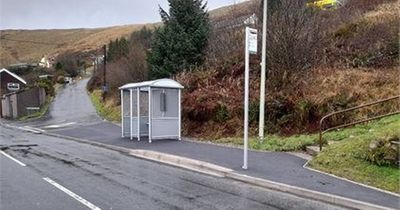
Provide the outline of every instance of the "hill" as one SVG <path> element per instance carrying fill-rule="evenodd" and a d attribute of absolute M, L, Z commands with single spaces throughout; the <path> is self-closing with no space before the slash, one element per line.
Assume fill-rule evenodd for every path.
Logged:
<path fill-rule="evenodd" d="M 144 24 L 138 24 L 136 25 L 130 25 L 105 28 L 85 29 L 74 29 L 40 30 L 4 30 L 0 31 L 1 42 L 0 47 L 0 66 L 5 66 L 16 63 L 25 62 L 38 62 L 43 55 L 50 56 L 55 56 L 64 52 L 69 51 L 75 52 L 82 51 L 89 51 L 94 50 L 114 39 L 131 34 L 132 32 L 141 28 Z"/>
<path fill-rule="evenodd" d="M 107 44 L 111 40 L 122 37 L 127 37 L 133 32 L 138 30 L 144 26 L 151 27 L 159 25 L 161 23 L 151 23 L 147 24 L 136 24 L 101 28 L 85 29 L 86 28 L 78 29 L 22 30 L 0 30 L 0 67 L 4 67 L 16 63 L 23 63 L 38 62 L 44 55 L 53 57 L 68 51 L 75 52 L 89 52 L 100 48 L 103 44 Z M 236 5 L 232 5 L 223 7 L 210 11 L 210 16 L 213 20 L 227 15 L 234 9 L 239 9 L 246 8 L 249 4 L 247 1 Z"/>

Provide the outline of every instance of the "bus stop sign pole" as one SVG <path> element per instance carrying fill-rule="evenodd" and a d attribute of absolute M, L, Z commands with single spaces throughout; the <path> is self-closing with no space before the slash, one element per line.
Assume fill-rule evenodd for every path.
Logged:
<path fill-rule="evenodd" d="M 250 53 L 252 54 L 256 54 L 257 52 L 257 30 L 252 28 L 246 27 L 245 44 L 245 83 L 244 104 L 244 155 L 243 164 L 242 168 L 246 170 L 248 167 L 248 119 L 249 99 L 249 70 L 250 60 L 249 62 Z"/>

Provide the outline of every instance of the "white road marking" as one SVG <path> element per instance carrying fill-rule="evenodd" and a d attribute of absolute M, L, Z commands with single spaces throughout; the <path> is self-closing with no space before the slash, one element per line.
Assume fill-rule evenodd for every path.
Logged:
<path fill-rule="evenodd" d="M 41 132 L 34 129 L 28 126 L 23 126 L 25 127 L 18 127 L 19 129 L 33 133 L 38 134 L 42 133 Z"/>
<path fill-rule="evenodd" d="M 12 160 L 16 162 L 17 163 L 22 166 L 26 166 L 26 164 L 25 164 L 9 155 L 3 151 L 0 151 L 0 153 Z"/>
<path fill-rule="evenodd" d="M 58 124 L 54 125 L 50 125 L 42 127 L 42 128 L 47 129 L 52 129 L 65 127 L 76 124 L 76 122 L 68 122 L 70 123 Z"/>
<path fill-rule="evenodd" d="M 46 131 L 44 131 L 44 130 L 28 126 L 24 126 L 23 128 L 22 126 L 22 129 L 36 134 L 40 134 Z"/>
<path fill-rule="evenodd" d="M 83 204 L 89 208 L 93 210 L 101 210 L 101 209 L 88 201 L 84 199 L 78 195 L 69 190 L 61 185 L 57 183 L 51 179 L 47 177 L 44 177 L 43 179 L 60 190 L 67 194 L 76 200 Z"/>
<path fill-rule="evenodd" d="M 23 126 L 26 128 L 41 132 L 42 133 L 47 131 L 37 128 L 28 126 Z"/>

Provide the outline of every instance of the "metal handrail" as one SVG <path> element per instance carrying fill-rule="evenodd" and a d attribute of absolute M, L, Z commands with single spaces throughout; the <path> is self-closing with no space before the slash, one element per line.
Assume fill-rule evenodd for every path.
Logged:
<path fill-rule="evenodd" d="M 369 103 L 346 109 L 334 112 L 331 113 L 322 117 L 319 123 L 319 145 L 320 151 L 322 150 L 323 142 L 323 134 L 329 131 L 354 125 L 374 120 L 393 115 L 400 114 L 400 110 L 386 114 L 373 117 L 365 119 L 339 125 L 325 129 L 323 127 L 323 121 L 332 116 L 355 110 L 374 105 L 397 99 L 400 99 L 400 95 L 397 96 L 392 97 L 385 99 L 384 99 Z"/>

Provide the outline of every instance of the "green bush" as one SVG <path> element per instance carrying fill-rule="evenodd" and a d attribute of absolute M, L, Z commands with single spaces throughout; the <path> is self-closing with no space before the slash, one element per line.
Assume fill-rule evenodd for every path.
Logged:
<path fill-rule="evenodd" d="M 249 122 L 252 123 L 257 123 L 259 119 L 259 101 L 252 101 L 254 102 L 250 102 L 249 107 Z"/>
<path fill-rule="evenodd" d="M 228 108 L 224 105 L 223 104 L 219 104 L 216 109 L 215 115 L 215 119 L 213 119 L 217 122 L 221 122 L 219 123 L 226 122 L 228 120 L 230 115 L 229 114 Z"/>
<path fill-rule="evenodd" d="M 37 87 L 44 88 L 47 95 L 52 96 L 56 95 L 55 94 L 55 92 L 52 81 L 48 79 L 42 79 L 37 82 L 35 86 Z"/>

